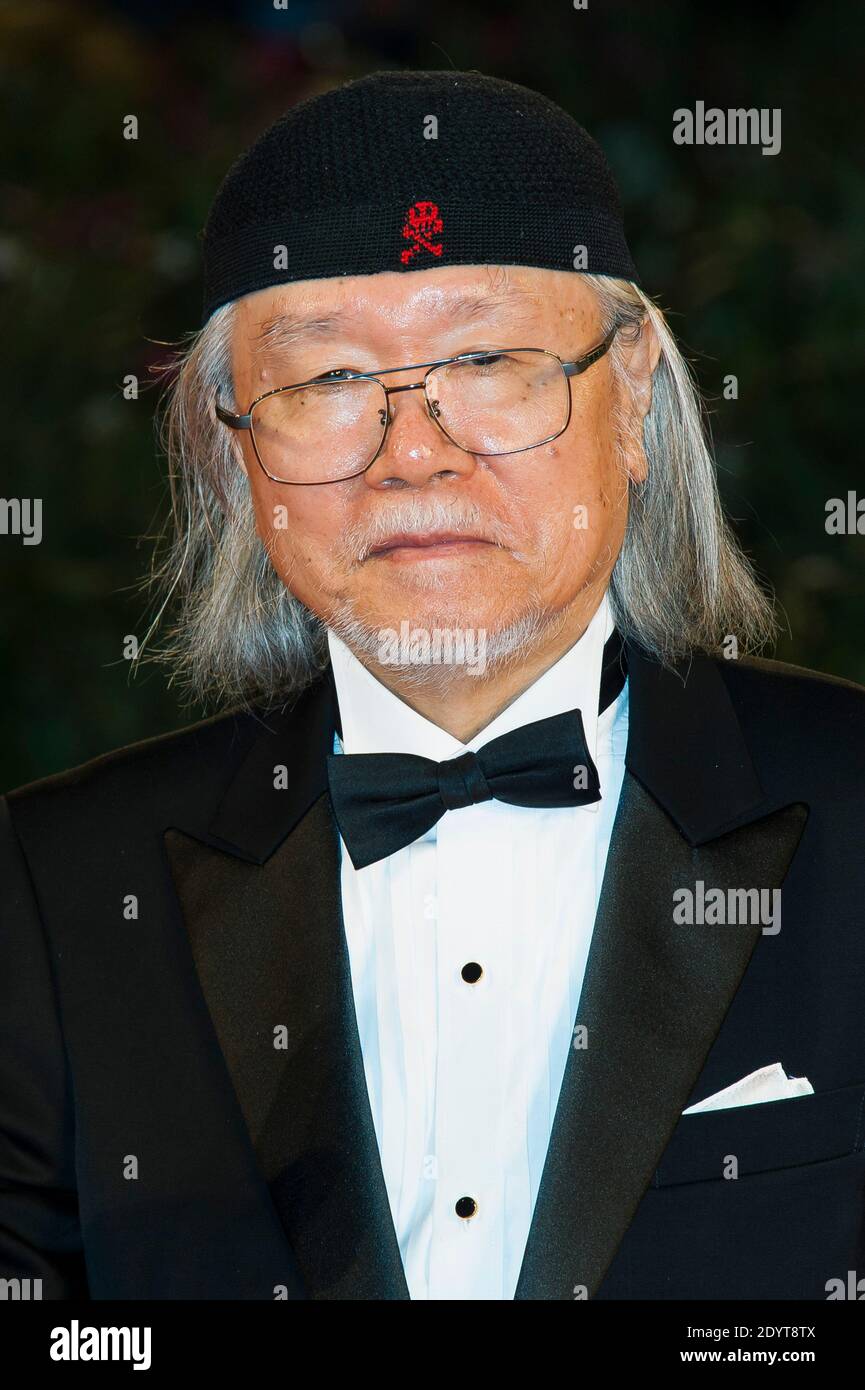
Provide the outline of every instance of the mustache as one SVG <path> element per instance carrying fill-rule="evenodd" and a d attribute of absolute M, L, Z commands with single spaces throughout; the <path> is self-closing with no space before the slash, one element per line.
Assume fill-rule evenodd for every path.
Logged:
<path fill-rule="evenodd" d="M 513 537 L 497 517 L 486 515 L 477 504 L 469 501 L 425 498 L 418 496 L 404 502 L 376 510 L 368 518 L 351 523 L 343 528 L 338 549 L 341 559 L 350 566 L 360 565 L 368 558 L 372 550 L 396 533 L 413 534 L 438 530 L 470 533 L 509 550 L 514 547 Z"/>

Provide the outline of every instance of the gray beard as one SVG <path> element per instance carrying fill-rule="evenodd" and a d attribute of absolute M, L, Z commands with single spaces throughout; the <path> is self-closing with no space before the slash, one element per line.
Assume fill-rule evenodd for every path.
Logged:
<path fill-rule="evenodd" d="M 405 690 L 423 690 L 439 693 L 446 692 L 467 680 L 481 682 L 519 664 L 534 653 L 545 640 L 555 637 L 566 623 L 567 609 L 549 611 L 537 595 L 527 610 L 512 622 L 492 632 L 484 631 L 483 671 L 471 670 L 468 661 L 453 661 L 382 659 L 383 626 L 370 624 L 357 616 L 352 600 L 344 600 L 328 614 L 325 625 L 332 630 L 373 674 L 382 667 L 399 674 L 399 683 Z M 451 614 L 425 622 L 422 630 L 428 633 L 458 631 Z M 398 619 L 390 630 L 399 629 Z"/>

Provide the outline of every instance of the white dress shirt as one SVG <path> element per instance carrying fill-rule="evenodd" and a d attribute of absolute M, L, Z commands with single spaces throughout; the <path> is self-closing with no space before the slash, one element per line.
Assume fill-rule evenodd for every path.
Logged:
<path fill-rule="evenodd" d="M 579 707 L 603 798 L 592 806 L 540 809 L 513 806 L 494 800 L 447 812 L 426 835 L 385 859 L 356 871 L 341 841 L 341 900 L 368 1092 L 392 1214 L 411 1299 L 500 1300 L 514 1297 L 568 1055 L 623 773 L 627 731 L 627 685 L 599 719 L 597 715 L 603 645 L 614 628 L 606 595 L 579 642 L 466 745 L 420 715 L 382 685 L 332 632 L 328 641 L 343 728 L 335 752 L 408 752 L 439 760 L 454 757 L 529 722 Z M 466 982 L 461 972 L 471 962 L 483 969 L 477 983 Z"/>

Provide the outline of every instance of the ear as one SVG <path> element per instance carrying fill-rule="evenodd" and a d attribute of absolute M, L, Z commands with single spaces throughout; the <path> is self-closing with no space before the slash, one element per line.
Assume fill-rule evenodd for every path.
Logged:
<path fill-rule="evenodd" d="M 624 366 L 630 382 L 629 407 L 634 412 L 639 446 L 635 453 L 636 439 L 630 444 L 628 461 L 628 471 L 632 482 L 643 482 L 647 476 L 648 464 L 642 444 L 642 425 L 651 407 L 653 375 L 661 353 L 660 339 L 650 319 L 646 317 L 641 325 L 639 334 L 634 340 L 623 345 Z"/>

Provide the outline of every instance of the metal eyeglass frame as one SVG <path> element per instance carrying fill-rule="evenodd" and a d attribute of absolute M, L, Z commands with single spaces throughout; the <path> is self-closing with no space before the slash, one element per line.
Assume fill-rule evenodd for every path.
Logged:
<path fill-rule="evenodd" d="M 382 451 L 392 419 L 388 399 L 391 394 L 423 388 L 429 417 L 456 447 L 480 457 L 507 456 L 536 448 L 555 439 L 567 429 L 571 415 L 570 378 L 583 373 L 608 352 L 619 326 L 615 325 L 600 344 L 578 359 L 566 362 L 549 350 L 533 348 L 489 348 L 429 362 L 367 372 L 358 372 L 342 369 L 333 374 L 273 389 L 256 398 L 245 414 L 238 415 L 225 409 L 218 401 L 214 403 L 215 412 L 220 421 L 235 430 L 249 430 L 256 458 L 265 474 L 272 481 L 290 486 L 319 486 L 345 481 L 361 475 L 371 467 Z M 466 449 L 452 438 L 434 412 L 434 405 L 426 394 L 427 378 L 435 368 L 454 363 L 503 354 L 509 352 L 535 352 L 552 357 L 559 362 L 568 386 L 568 414 L 561 429 L 532 445 L 506 452 L 494 451 L 487 453 Z M 386 415 L 381 440 L 375 454 L 364 467 L 353 473 L 336 478 L 309 482 L 275 478 L 267 470 L 259 454 L 252 425 L 252 412 L 261 401 L 274 395 L 314 385 L 345 382 L 351 380 L 376 380 L 385 394 Z M 388 387 L 377 379 L 383 375 L 426 368 L 424 377 L 416 382 Z"/>

